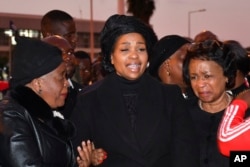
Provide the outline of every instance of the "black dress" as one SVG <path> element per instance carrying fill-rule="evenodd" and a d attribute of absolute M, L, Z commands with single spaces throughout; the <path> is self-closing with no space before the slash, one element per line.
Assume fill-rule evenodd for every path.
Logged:
<path fill-rule="evenodd" d="M 189 102 L 189 112 L 190 112 L 196 128 L 195 127 L 198 136 L 200 149 L 200 167 L 229 167 L 229 159 L 221 154 L 220 153 L 217 146 L 217 131 L 225 110 L 215 113 L 209 113 L 205 111 L 201 110 L 198 104 L 198 99 L 191 99 L 193 100 Z"/>

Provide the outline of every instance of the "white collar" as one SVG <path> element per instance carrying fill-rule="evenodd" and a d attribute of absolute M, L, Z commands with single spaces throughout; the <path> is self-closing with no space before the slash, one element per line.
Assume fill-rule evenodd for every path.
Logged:
<path fill-rule="evenodd" d="M 64 116 L 59 112 L 55 110 L 51 111 L 53 112 L 53 116 L 56 117 L 60 117 L 58 118 L 64 119 Z"/>
<path fill-rule="evenodd" d="M 68 82 L 71 88 L 74 89 L 74 86 L 71 80 L 72 79 L 68 79 Z"/>

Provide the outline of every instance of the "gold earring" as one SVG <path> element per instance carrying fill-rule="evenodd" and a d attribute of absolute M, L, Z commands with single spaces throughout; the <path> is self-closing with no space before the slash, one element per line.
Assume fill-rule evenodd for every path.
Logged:
<path fill-rule="evenodd" d="M 165 62 L 164 60 L 164 64 L 166 71 L 167 76 L 170 76 L 169 68 L 170 69 L 169 59 L 168 58 Z"/>
<path fill-rule="evenodd" d="M 40 88 L 38 91 L 38 94 L 41 94 L 42 90 Z"/>
<path fill-rule="evenodd" d="M 39 81 L 37 82 L 39 87 L 38 94 L 41 94 L 42 91 L 41 86 Z"/>

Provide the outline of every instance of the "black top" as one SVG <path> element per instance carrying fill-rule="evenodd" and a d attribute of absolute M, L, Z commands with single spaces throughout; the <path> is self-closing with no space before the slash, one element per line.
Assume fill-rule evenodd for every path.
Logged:
<path fill-rule="evenodd" d="M 200 148 L 200 167 L 229 167 L 229 159 L 226 157 L 220 154 L 220 153 L 217 146 L 217 132 L 219 125 L 224 113 L 224 110 L 216 113 L 209 113 L 205 111 L 201 110 L 198 104 L 198 99 L 193 99 L 189 104 L 189 111 L 195 124 L 195 128 L 198 135 L 199 142 Z"/>
<path fill-rule="evenodd" d="M 100 166 L 115 167 L 160 167 L 164 166 L 175 167 L 198 167 L 198 162 L 199 154 L 193 125 L 190 116 L 187 111 L 185 105 L 185 101 L 178 86 L 174 85 L 165 85 L 157 81 L 147 74 L 144 74 L 139 80 L 133 81 L 127 81 L 114 73 L 106 76 L 98 86 L 87 93 L 85 92 L 78 97 L 76 107 L 71 118 L 75 124 L 78 132 L 73 142 L 74 148 L 80 145 L 81 141 L 89 139 L 95 143 L 96 148 L 103 148 L 107 153 L 107 158 Z M 125 101 L 125 96 L 130 96 Z M 133 116 L 130 115 L 133 111 Z"/>

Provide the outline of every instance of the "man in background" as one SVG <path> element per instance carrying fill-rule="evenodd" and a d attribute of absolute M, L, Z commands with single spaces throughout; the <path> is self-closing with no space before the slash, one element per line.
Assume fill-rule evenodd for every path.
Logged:
<path fill-rule="evenodd" d="M 73 53 L 76 46 L 77 39 L 76 30 L 76 26 L 73 17 L 67 13 L 63 11 L 59 10 L 52 10 L 48 12 L 42 17 L 41 24 L 41 30 L 43 37 L 43 38 L 55 35 L 61 36 L 67 40 L 71 46 Z M 75 72 L 75 58 L 73 54 L 73 57 L 68 61 L 67 62 L 67 76 L 69 84 L 69 89 L 68 96 L 65 103 L 64 107 L 62 109 L 62 114 L 68 113 L 71 113 L 71 111 L 74 106 L 77 94 L 81 89 L 82 87 L 79 88 L 79 84 L 71 79 L 73 76 Z M 67 114 L 63 116 L 69 117 L 70 114 Z"/>
<path fill-rule="evenodd" d="M 92 64 L 90 56 L 88 53 L 82 50 L 79 50 L 74 53 L 76 61 L 76 69 L 75 73 L 74 78 L 77 82 L 83 85 L 83 87 L 85 87 L 91 85 L 92 83 L 91 78 L 92 80 L 92 74 L 91 72 Z"/>

